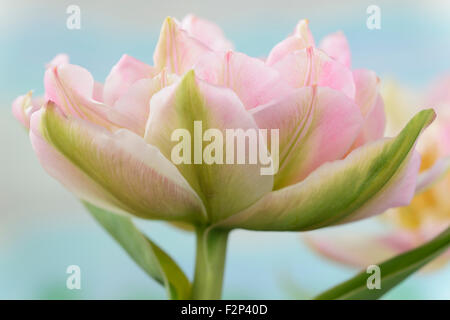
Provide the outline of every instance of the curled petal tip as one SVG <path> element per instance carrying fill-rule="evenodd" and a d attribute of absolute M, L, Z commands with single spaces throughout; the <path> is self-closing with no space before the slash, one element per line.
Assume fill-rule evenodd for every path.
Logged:
<path fill-rule="evenodd" d="M 161 30 L 159 39 L 153 56 L 156 68 L 159 70 L 166 68 L 171 72 L 180 75 L 184 74 L 189 69 L 193 67 L 193 66 L 202 54 L 210 51 L 206 44 L 194 37 L 185 30 L 181 28 L 179 24 L 175 19 L 168 17 L 164 22 Z"/>
<path fill-rule="evenodd" d="M 286 56 L 299 50 L 302 50 L 310 46 L 315 47 L 314 39 L 309 29 L 307 20 L 301 20 L 296 26 L 293 33 L 288 37 L 284 40 L 276 45 L 271 51 L 266 61 L 267 65 L 271 66 L 280 61 Z"/>
<path fill-rule="evenodd" d="M 209 48 L 214 51 L 218 51 L 222 52 L 233 48 L 233 44 L 226 38 L 224 33 L 220 27 L 214 23 L 210 21 L 200 18 L 194 15 L 190 14 L 183 18 L 179 26 L 188 33 L 192 37 L 198 40 L 204 44 Z"/>
<path fill-rule="evenodd" d="M 309 26 L 309 19 L 304 19 L 300 20 L 296 26 L 296 31 L 299 32 L 304 28 Z"/>
<path fill-rule="evenodd" d="M 48 69 L 49 68 L 58 66 L 64 64 L 69 64 L 69 56 L 66 54 L 59 54 L 53 58 L 50 62 L 46 64 L 46 68 Z"/>
<path fill-rule="evenodd" d="M 300 21 L 299 22 L 295 29 L 295 35 L 296 35 L 305 39 L 305 41 L 306 41 L 312 45 L 314 45 L 314 43 L 312 35 L 309 28 L 309 21 L 308 19 L 304 19 Z"/>
<path fill-rule="evenodd" d="M 40 108 L 42 98 L 32 98 L 32 93 L 31 89 L 27 94 L 17 97 L 14 101 L 12 105 L 12 112 L 15 118 L 22 123 L 23 126 L 28 130 L 30 126 L 30 119 L 32 114 Z"/>
<path fill-rule="evenodd" d="M 342 31 L 339 31 L 328 35 L 322 40 L 320 44 L 320 48 L 325 51 L 328 55 L 337 61 L 349 68 L 351 67 L 351 54 L 349 45 L 347 39 Z"/>
<path fill-rule="evenodd" d="M 17 120 L 19 120 L 27 129 L 28 127 L 28 121 L 26 113 L 26 109 L 30 106 L 31 100 L 31 91 L 26 94 L 18 97 L 13 101 L 12 106 L 12 110 L 13 114 Z"/>
<path fill-rule="evenodd" d="M 419 114 L 427 114 L 428 121 L 427 122 L 427 126 L 428 126 L 436 119 L 437 115 L 437 114 L 434 108 L 430 108 L 422 110 Z"/>

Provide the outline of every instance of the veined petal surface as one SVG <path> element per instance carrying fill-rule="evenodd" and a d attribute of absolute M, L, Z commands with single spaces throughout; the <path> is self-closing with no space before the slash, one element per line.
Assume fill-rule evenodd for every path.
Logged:
<path fill-rule="evenodd" d="M 420 158 L 414 150 L 417 139 L 422 131 L 434 120 L 435 114 L 432 110 L 424 110 L 414 117 L 396 138 L 383 139 L 356 149 L 344 159 L 324 164 L 313 172 L 304 180 L 294 185 L 269 193 L 249 208 L 223 222 L 223 226 L 243 228 L 257 230 L 290 231 L 301 231 L 310 230 L 357 220 L 381 213 L 391 207 L 408 205 L 414 194 L 420 162 Z"/>
<path fill-rule="evenodd" d="M 42 165 L 48 172 L 79 197 L 100 207 L 120 213 L 127 212 L 139 217 L 150 219 L 177 220 L 187 222 L 204 221 L 204 208 L 199 198 L 171 162 L 163 156 L 156 147 L 146 144 L 142 138 L 127 130 L 122 129 L 112 133 L 102 127 L 72 116 L 66 116 L 50 101 L 47 106 L 33 114 L 30 135 L 33 147 Z"/>
<path fill-rule="evenodd" d="M 189 149 L 187 159 L 190 163 L 180 162 L 177 166 L 182 174 L 205 203 L 211 221 L 217 221 L 227 217 L 249 206 L 273 188 L 273 175 L 261 175 L 261 164 L 258 160 L 254 164 L 249 161 L 249 147 L 248 143 L 243 151 L 246 161 L 240 165 L 236 160 L 240 151 L 236 149 L 239 137 L 245 139 L 245 133 L 257 133 L 258 128 L 252 116 L 247 112 L 239 98 L 229 89 L 215 86 L 195 78 L 194 72 L 190 71 L 179 82 L 162 90 L 153 96 L 151 103 L 152 110 L 147 127 L 145 138 L 147 142 L 158 147 L 167 159 L 172 159 L 175 146 L 189 139 L 189 143 L 183 154 Z M 203 140 L 202 132 L 206 133 L 211 128 L 217 135 L 209 138 L 214 141 L 223 137 L 222 144 L 218 144 L 215 152 L 222 155 L 217 158 L 222 164 L 215 162 L 205 163 L 204 151 L 210 143 Z M 226 149 L 230 146 L 228 141 L 232 141 L 234 153 L 232 163 L 228 162 L 226 158 L 229 154 Z M 227 130 L 242 129 L 241 133 L 233 131 L 238 133 L 238 138 L 227 139 Z M 171 139 L 174 132 L 180 132 L 188 135 L 181 140 Z M 201 133 L 195 126 L 201 124 Z"/>

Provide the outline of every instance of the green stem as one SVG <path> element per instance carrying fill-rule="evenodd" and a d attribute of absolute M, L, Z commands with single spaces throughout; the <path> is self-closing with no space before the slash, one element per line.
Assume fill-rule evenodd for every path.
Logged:
<path fill-rule="evenodd" d="M 200 300 L 211 299 L 221 299 L 224 270 L 227 242 L 229 230 L 198 227 L 196 231 L 197 239 L 197 244 L 196 263 L 194 279 L 192 291 L 192 299 Z"/>

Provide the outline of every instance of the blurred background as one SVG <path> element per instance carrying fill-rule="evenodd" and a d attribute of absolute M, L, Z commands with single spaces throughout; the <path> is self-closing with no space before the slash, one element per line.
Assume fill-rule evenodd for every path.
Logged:
<path fill-rule="evenodd" d="M 220 25 L 239 51 L 255 56 L 265 56 L 274 45 L 290 33 L 299 19 L 308 18 L 316 42 L 328 33 L 342 30 L 349 39 L 354 68 L 363 67 L 375 70 L 382 78 L 395 78 L 404 85 L 421 90 L 437 76 L 450 69 L 450 1 L 395 1 L 358 0 L 341 2 L 288 0 L 266 1 L 259 0 L 193 1 L 146 1 L 132 0 L 122 1 L 0 0 L 0 299 L 72 299 L 165 298 L 165 291 L 143 273 L 88 214 L 71 194 L 44 172 L 33 153 L 26 132 L 11 114 L 11 103 L 15 97 L 33 89 L 36 95 L 42 94 L 44 65 L 58 53 L 69 53 L 72 63 L 82 65 L 92 72 L 97 81 L 103 81 L 114 64 L 126 53 L 150 64 L 163 19 L 169 15 L 180 19 L 189 13 L 212 20 Z M 358 271 L 329 261 L 312 252 L 295 233 L 264 233 L 233 231 L 229 244 L 223 298 L 252 299 L 298 299 L 310 297 L 354 275 Z M 384 297 L 387 299 L 450 299 L 450 269 L 448 265 L 435 272 L 415 275 Z M 192 275 L 194 259 L 194 236 L 161 223 L 138 221 L 139 226 L 174 257 L 188 274 Z M 81 269 L 81 290 L 66 290 L 66 267 L 77 264 Z M 375 4 L 381 8 L 381 30 L 370 30 L 366 27 L 367 7 Z M 66 26 L 68 5 L 78 5 L 81 10 L 81 30 L 69 30 Z M 347 231 L 376 228 L 372 220 L 346 226 Z"/>

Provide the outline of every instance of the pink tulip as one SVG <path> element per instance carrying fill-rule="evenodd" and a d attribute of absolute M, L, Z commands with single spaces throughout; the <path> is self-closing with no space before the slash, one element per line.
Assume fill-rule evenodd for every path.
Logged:
<path fill-rule="evenodd" d="M 321 48 L 316 48 L 307 21 L 300 21 L 293 34 L 274 47 L 266 62 L 231 50 L 232 46 L 217 26 L 190 15 L 181 22 L 168 18 L 164 21 L 154 55 L 154 67 L 124 54 L 111 71 L 104 84 L 97 83 L 86 69 L 69 63 L 60 56 L 48 65 L 45 75 L 45 98 L 43 102 L 33 101 L 30 94 L 19 98 L 14 102 L 13 113 L 30 131 L 31 143 L 42 165 L 50 174 L 81 199 L 112 212 L 132 215 L 143 218 L 185 222 L 196 225 L 216 225 L 227 229 L 242 228 L 261 230 L 307 230 L 353 221 L 381 213 L 390 208 L 408 204 L 413 196 L 421 159 L 414 149 L 418 136 L 434 118 L 433 111 L 424 111 L 415 117 L 396 138 L 383 138 L 385 117 L 376 74 L 368 70 L 350 70 L 350 53 L 346 38 L 341 34 L 334 34 L 324 40 Z M 193 132 L 194 121 L 201 121 L 205 129 L 216 129 L 223 133 L 228 129 L 279 129 L 279 171 L 273 176 L 260 174 L 261 164 L 174 164 L 170 159 L 175 142 L 171 140 L 171 133 L 180 128 Z M 266 152 L 274 142 L 269 139 Z"/>

